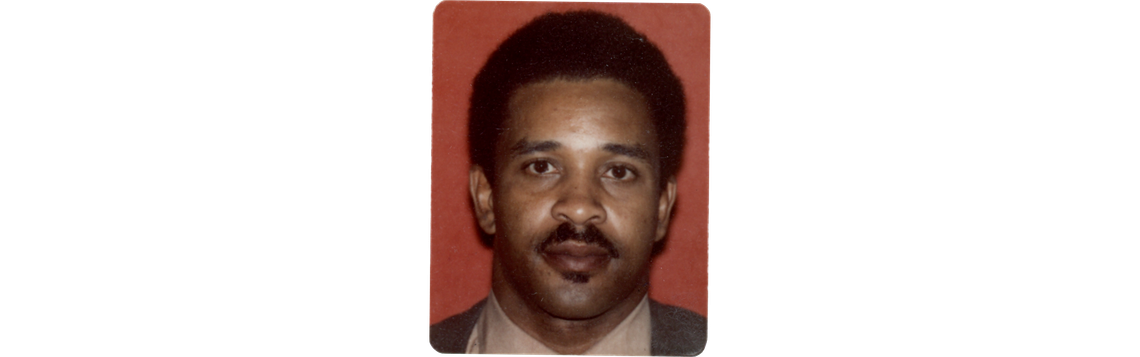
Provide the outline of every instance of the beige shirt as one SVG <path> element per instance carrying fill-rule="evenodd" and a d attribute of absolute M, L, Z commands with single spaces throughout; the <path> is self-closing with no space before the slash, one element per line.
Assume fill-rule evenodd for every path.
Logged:
<path fill-rule="evenodd" d="M 551 355 L 558 354 L 522 330 L 507 317 L 491 292 L 466 346 L 466 354 L 518 354 Z M 588 355 L 638 355 L 645 356 L 650 355 L 651 323 L 648 299 L 647 294 L 630 314 L 608 334 L 583 354 Z"/>

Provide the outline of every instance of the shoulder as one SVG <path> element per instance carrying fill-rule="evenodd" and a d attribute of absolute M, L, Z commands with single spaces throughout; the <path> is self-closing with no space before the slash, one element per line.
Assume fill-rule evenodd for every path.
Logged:
<path fill-rule="evenodd" d="M 450 317 L 440 322 L 430 326 L 429 340 L 434 349 L 441 353 L 466 353 L 468 339 L 481 313 L 483 307 L 486 299 L 477 303 L 470 309 L 462 313 Z"/>
<path fill-rule="evenodd" d="M 651 329 L 651 355 L 696 355 L 702 352 L 705 346 L 707 338 L 707 319 L 703 316 L 692 311 L 679 307 L 662 304 L 650 299 Z"/>

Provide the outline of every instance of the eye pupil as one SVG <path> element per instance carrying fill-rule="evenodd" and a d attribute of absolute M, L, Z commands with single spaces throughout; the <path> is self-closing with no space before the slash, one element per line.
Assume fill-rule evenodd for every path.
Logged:
<path fill-rule="evenodd" d="M 548 163 L 544 162 L 537 162 L 535 163 L 534 164 L 534 170 L 539 173 L 543 173 L 547 171 L 548 169 Z"/>
<path fill-rule="evenodd" d="M 620 179 L 625 177 L 627 173 L 625 168 L 620 167 L 617 167 L 613 168 L 613 176 Z"/>

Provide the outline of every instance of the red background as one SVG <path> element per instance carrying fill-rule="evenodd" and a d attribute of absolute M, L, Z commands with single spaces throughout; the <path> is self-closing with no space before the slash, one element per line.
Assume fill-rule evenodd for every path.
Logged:
<path fill-rule="evenodd" d="M 433 39 L 433 112 L 431 258 L 431 324 L 468 309 L 486 296 L 490 288 L 491 250 L 482 245 L 473 216 L 468 188 L 469 160 L 466 139 L 467 110 L 472 80 L 495 47 L 515 30 L 542 13 L 584 9 L 593 9 L 619 16 L 660 48 L 682 82 L 687 98 L 687 139 L 682 166 L 678 174 L 678 196 L 664 251 L 656 258 L 651 274 L 650 296 L 663 303 L 681 306 L 707 316 L 708 139 L 709 63 L 710 29 L 709 14 L 703 6 L 694 4 L 443 2 L 435 9 Z"/>

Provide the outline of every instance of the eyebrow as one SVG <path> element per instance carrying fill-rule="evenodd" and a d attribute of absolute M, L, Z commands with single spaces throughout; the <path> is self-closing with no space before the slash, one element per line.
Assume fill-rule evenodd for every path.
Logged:
<path fill-rule="evenodd" d="M 562 146 L 560 143 L 553 141 L 531 142 L 526 140 L 522 140 L 511 147 L 509 150 L 511 157 L 516 157 L 538 152 L 547 152 L 555 150 Z"/>
<path fill-rule="evenodd" d="M 614 144 L 610 143 L 603 146 L 603 149 L 614 154 L 622 155 L 645 161 L 649 161 L 649 153 L 640 145 L 629 146 L 631 145 Z"/>
<path fill-rule="evenodd" d="M 547 152 L 557 150 L 562 146 L 559 142 L 553 141 L 530 142 L 526 140 L 522 140 L 509 148 L 510 157 L 517 157 L 539 152 Z M 602 146 L 603 150 L 614 154 L 626 156 L 645 161 L 649 161 L 649 152 L 640 145 L 627 145 L 610 143 Z"/>

